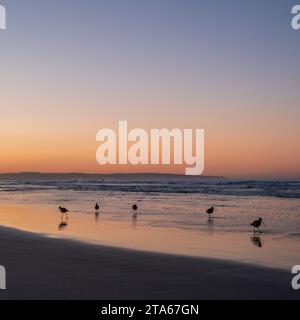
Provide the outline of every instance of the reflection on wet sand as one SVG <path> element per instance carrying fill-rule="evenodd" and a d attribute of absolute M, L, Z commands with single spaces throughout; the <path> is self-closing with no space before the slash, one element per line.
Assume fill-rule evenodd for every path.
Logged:
<path fill-rule="evenodd" d="M 95 210 L 95 221 L 98 222 L 99 217 L 99 213 L 101 213 L 97 210 L 96 212 Z"/>
<path fill-rule="evenodd" d="M 148 214 L 141 215 L 140 207 L 136 214 L 131 210 L 132 201 L 123 212 L 118 208 L 114 211 L 105 208 L 98 213 L 94 210 L 90 211 L 88 206 L 76 211 L 70 206 L 70 211 L 74 213 L 67 219 L 66 215 L 57 215 L 56 205 L 35 204 L 21 205 L 0 205 L 0 220 L 2 225 L 53 236 L 57 235 L 98 244 L 134 249 L 197 256 L 243 261 L 278 267 L 288 268 L 297 261 L 300 252 L 299 245 L 299 237 L 276 237 L 272 234 L 265 233 L 263 237 L 259 234 L 253 234 L 248 228 L 248 232 L 223 232 L 222 225 L 226 222 L 226 218 L 213 217 L 209 219 L 202 215 L 199 219 L 199 223 L 194 222 L 193 226 L 196 230 L 181 228 L 183 223 L 170 225 L 174 214 L 172 208 L 159 216 L 152 216 Z M 101 224 L 95 222 L 95 218 L 101 220 Z M 154 218 L 158 220 L 155 224 Z M 93 215 L 87 214 L 88 211 Z M 269 243 L 266 247 L 265 242 Z"/>
<path fill-rule="evenodd" d="M 61 220 L 58 226 L 58 228 L 60 231 L 65 229 L 68 225 L 68 216 L 65 216 L 65 218 L 62 214 L 61 219 Z"/>
<path fill-rule="evenodd" d="M 263 246 L 260 236 L 258 236 L 254 234 L 251 238 L 252 243 L 256 246 L 261 248 Z"/>
<path fill-rule="evenodd" d="M 209 233 L 213 233 L 214 229 L 214 220 L 209 214 L 209 217 L 207 221 L 207 229 Z"/>
<path fill-rule="evenodd" d="M 132 216 L 132 227 L 135 229 L 137 226 L 137 217 L 138 217 L 137 213 L 134 213 Z"/>

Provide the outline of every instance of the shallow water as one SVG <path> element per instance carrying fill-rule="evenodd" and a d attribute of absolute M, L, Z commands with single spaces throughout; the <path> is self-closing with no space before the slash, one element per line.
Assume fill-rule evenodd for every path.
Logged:
<path fill-rule="evenodd" d="M 103 190 L 104 182 L 93 182 L 94 186 L 90 191 L 90 180 L 84 187 L 80 181 L 64 182 L 51 181 L 51 185 L 45 181 L 35 182 L 1 181 L 0 186 L 0 214 L 1 224 L 25 230 L 44 233 L 50 236 L 67 237 L 114 246 L 137 249 L 234 260 L 290 269 L 294 264 L 300 264 L 300 199 L 296 197 L 267 196 L 262 194 L 242 195 L 223 194 L 194 192 L 190 193 L 176 192 L 137 191 L 139 184 L 130 183 L 130 191 L 120 191 L 124 187 L 112 188 L 108 186 Z M 262 233 L 254 236 L 250 223 L 261 216 L 265 222 L 261 229 Z M 69 218 L 62 221 L 61 216 L 57 209 L 59 205 L 67 207 L 70 211 Z M 216 211 L 210 221 L 207 216 L 206 209 L 211 206 L 216 206 Z M 138 213 L 135 217 L 131 209 L 133 202 L 138 204 Z M 96 201 L 101 205 L 98 213 L 93 209 Z M 13 186 L 14 190 L 7 189 L 8 183 Z M 215 184 L 210 183 L 210 189 L 215 188 Z M 146 182 L 143 188 L 150 188 Z M 171 185 L 162 187 L 173 189 Z M 293 194 L 298 192 L 294 186 Z M 78 184 L 81 188 L 73 188 Z M 96 189 L 101 185 L 100 190 Z"/>

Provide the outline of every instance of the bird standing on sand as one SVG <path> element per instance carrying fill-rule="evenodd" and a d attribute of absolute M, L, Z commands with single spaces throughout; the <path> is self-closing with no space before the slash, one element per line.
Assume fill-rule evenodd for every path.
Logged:
<path fill-rule="evenodd" d="M 138 208 L 136 204 L 135 203 L 132 207 L 133 210 L 136 211 L 137 211 L 137 207 Z"/>
<path fill-rule="evenodd" d="M 207 210 L 206 212 L 210 215 L 209 216 L 214 212 L 214 207 L 212 207 L 208 209 Z"/>
<path fill-rule="evenodd" d="M 262 218 L 258 218 L 260 219 L 254 221 L 254 222 L 251 223 L 251 226 L 255 227 L 254 228 L 254 234 L 256 230 L 255 229 L 258 229 L 262 223 L 264 223 Z"/>
<path fill-rule="evenodd" d="M 99 207 L 98 203 L 96 203 L 95 208 L 95 210 L 99 210 L 100 207 Z"/>
<path fill-rule="evenodd" d="M 66 215 L 69 211 L 69 210 L 63 207 L 60 207 L 59 205 L 59 209 L 61 213 L 62 214 L 66 213 Z"/>

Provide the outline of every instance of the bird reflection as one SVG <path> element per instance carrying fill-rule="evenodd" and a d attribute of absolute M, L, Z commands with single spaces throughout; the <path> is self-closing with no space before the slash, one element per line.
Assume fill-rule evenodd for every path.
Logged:
<path fill-rule="evenodd" d="M 136 212 L 132 215 L 132 225 L 134 229 L 136 228 L 137 224 L 137 220 L 138 216 Z"/>
<path fill-rule="evenodd" d="M 211 233 L 213 232 L 214 223 L 214 219 L 209 215 L 209 217 L 207 221 L 208 232 Z"/>
<path fill-rule="evenodd" d="M 209 217 L 207 221 L 208 224 L 213 224 L 214 219 L 210 216 Z"/>
<path fill-rule="evenodd" d="M 260 236 L 253 235 L 251 238 L 252 243 L 256 246 L 261 248 L 263 246 L 262 243 Z"/>
<path fill-rule="evenodd" d="M 96 210 L 95 213 L 95 221 L 98 222 L 99 216 L 99 212 L 100 214 L 99 210 Z"/>
<path fill-rule="evenodd" d="M 68 216 L 64 217 L 62 214 L 61 219 L 61 221 L 58 226 L 58 228 L 60 231 L 65 229 L 68 225 Z"/>

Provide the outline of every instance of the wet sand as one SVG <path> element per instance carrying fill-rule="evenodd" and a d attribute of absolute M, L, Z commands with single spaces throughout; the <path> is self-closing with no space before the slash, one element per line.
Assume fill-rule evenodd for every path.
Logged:
<path fill-rule="evenodd" d="M 0 226 L 0 264 L 5 266 L 7 274 L 7 290 L 0 290 L 0 299 L 292 299 L 300 299 L 300 292 L 291 289 L 291 273 L 287 271 L 213 259 L 187 257 L 122 249 L 83 243 L 72 240 L 50 238 L 37 234 L 26 232 Z"/>
<path fill-rule="evenodd" d="M 299 237 L 273 233 L 269 225 L 270 232 L 264 228 L 261 234 L 253 235 L 252 227 L 246 232 L 231 232 L 219 230 L 218 225 L 223 222 L 223 217 L 216 217 L 208 224 L 206 216 L 202 217 L 203 231 L 200 224 L 195 224 L 196 228 L 192 230 L 185 227 L 186 222 L 182 221 L 175 226 L 169 226 L 167 211 L 163 214 L 157 213 L 156 218 L 160 221 L 159 226 L 148 213 L 139 214 L 134 218 L 131 212 L 119 212 L 118 209 L 112 212 L 103 208 L 97 216 L 91 211 L 71 212 L 68 219 L 57 212 L 57 208 L 46 204 L 15 204 L 5 205 L 1 203 L 0 212 L 0 225 L 29 232 L 48 235 L 101 245 L 136 250 L 197 257 L 204 257 L 234 261 L 241 263 L 248 263 L 268 267 L 284 269 L 290 271 L 293 265 L 298 264 L 300 255 Z M 182 220 L 186 219 L 189 226 L 189 216 L 182 218 Z M 169 216 L 173 216 L 171 210 Z"/>

